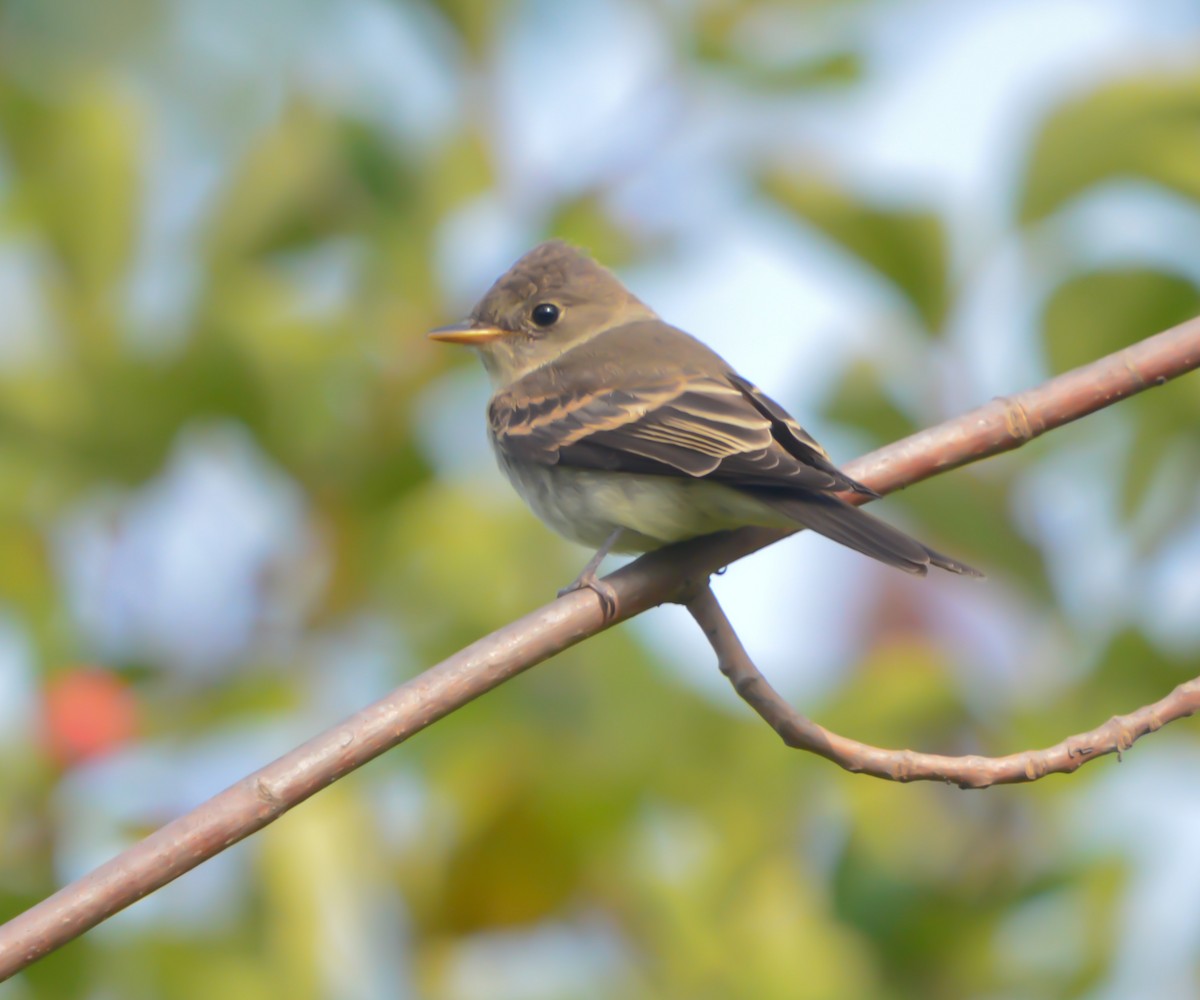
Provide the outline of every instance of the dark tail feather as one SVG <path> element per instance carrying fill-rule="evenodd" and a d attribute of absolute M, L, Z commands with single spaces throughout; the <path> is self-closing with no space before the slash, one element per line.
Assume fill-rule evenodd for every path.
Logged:
<path fill-rule="evenodd" d="M 984 577 L 980 571 L 925 546 L 913 538 L 873 516 L 830 495 L 816 494 L 801 496 L 764 490 L 753 492 L 756 497 L 803 526 L 884 563 L 917 575 L 925 575 L 930 564 L 954 573 L 976 577 Z"/>

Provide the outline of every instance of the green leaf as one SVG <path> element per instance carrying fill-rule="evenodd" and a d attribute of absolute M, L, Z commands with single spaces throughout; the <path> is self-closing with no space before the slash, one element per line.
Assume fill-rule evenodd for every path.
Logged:
<path fill-rule="evenodd" d="M 942 221 L 933 211 L 874 204 L 822 179 L 774 172 L 759 181 L 766 194 L 850 252 L 894 285 L 908 300 L 928 329 L 936 332 L 944 320 L 950 296 L 947 241 Z"/>
<path fill-rule="evenodd" d="M 473 59 L 482 60 L 489 56 L 497 35 L 504 29 L 511 20 L 509 13 L 513 6 L 510 0 L 494 0 L 488 3 L 480 3 L 475 0 L 438 0 L 436 5 L 441 15 L 450 22 Z"/>
<path fill-rule="evenodd" d="M 834 52 L 809 58 L 788 59 L 777 63 L 768 63 L 748 55 L 729 45 L 709 45 L 702 39 L 695 52 L 696 57 L 702 62 L 729 75 L 736 82 L 755 90 L 769 92 L 787 92 L 825 86 L 846 86 L 862 79 L 863 65 L 861 55 L 851 51 Z"/>
<path fill-rule="evenodd" d="M 1200 443 L 1196 439 L 1197 406 L 1172 407 L 1167 393 L 1156 393 L 1158 400 L 1141 402 L 1134 410 L 1138 419 L 1122 474 L 1119 512 L 1125 521 L 1130 521 L 1153 504 L 1154 522 L 1148 526 L 1143 523 L 1138 539 L 1144 551 L 1152 550 L 1183 527 L 1193 517 L 1195 486 L 1200 480 Z"/>
<path fill-rule="evenodd" d="M 849 366 L 824 408 L 825 415 L 836 422 L 867 432 L 873 444 L 881 444 L 898 439 L 914 432 L 917 428 L 912 419 L 892 401 L 876 367 L 869 362 L 861 361 Z"/>
<path fill-rule="evenodd" d="M 1055 373 L 1060 373 L 1118 350 L 1200 313 L 1200 288 L 1181 276 L 1151 269 L 1129 268 L 1089 272 L 1070 279 L 1056 289 L 1046 304 L 1043 319 L 1043 337 L 1049 367 Z"/>
<path fill-rule="evenodd" d="M 1020 198 L 1019 218 L 1025 224 L 1036 222 L 1097 183 L 1117 178 L 1139 177 L 1168 187 L 1190 197 L 1200 199 L 1200 75 L 1195 73 L 1179 76 L 1161 76 L 1125 80 L 1107 85 L 1067 104 L 1045 121 L 1033 147 Z"/>
<path fill-rule="evenodd" d="M 614 220 L 604 205 L 600 194 L 593 192 L 560 204 L 551 217 L 547 228 L 549 232 L 575 245 L 586 248 L 596 259 L 604 261 L 608 266 L 617 266 L 630 260 L 637 253 L 637 244 Z"/>
<path fill-rule="evenodd" d="M 48 251 L 55 281 L 47 282 L 47 296 L 67 337 L 86 358 L 103 358 L 115 352 L 120 344 L 122 299 L 118 291 L 127 274 L 137 234 L 141 204 L 139 181 L 143 120 L 139 105 L 107 80 L 100 80 L 64 103 L 42 103 L 24 96 L 3 95 L 0 105 L 0 131 L 15 168 L 14 189 L 17 218 L 42 236 Z"/>
<path fill-rule="evenodd" d="M 842 86 L 858 82 L 863 75 L 863 57 L 857 50 L 832 48 L 819 43 L 797 50 L 791 46 L 783 53 L 765 53 L 759 41 L 764 35 L 778 31 L 788 32 L 795 13 L 786 5 L 735 2 L 701 5 L 695 16 L 688 41 L 693 59 L 703 67 L 720 72 L 737 83 L 761 92 L 783 93 L 817 87 Z"/>
<path fill-rule="evenodd" d="M 1200 287 L 1182 276 L 1157 270 L 1129 268 L 1084 273 L 1060 285 L 1047 302 L 1043 319 L 1043 339 L 1048 365 L 1054 373 L 1062 372 L 1117 351 L 1200 313 Z M 1156 482 L 1160 464 L 1178 453 L 1177 443 L 1193 434 L 1200 412 L 1194 387 L 1170 386 L 1122 404 L 1121 414 L 1137 422 L 1126 468 L 1122 469 L 1120 506 L 1123 516 L 1130 518 L 1146 501 L 1146 490 Z M 1186 505 L 1176 504 L 1176 513 L 1163 526 L 1186 513 Z"/>
<path fill-rule="evenodd" d="M 467 201 L 492 189 L 495 183 L 491 152 L 486 136 L 478 128 L 468 128 L 459 132 L 438 151 L 436 161 L 428 172 L 433 202 L 439 215 L 445 214 Z"/>

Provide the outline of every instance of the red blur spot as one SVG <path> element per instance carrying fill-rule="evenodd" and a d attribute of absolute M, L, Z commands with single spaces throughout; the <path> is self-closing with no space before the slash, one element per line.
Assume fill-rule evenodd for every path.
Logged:
<path fill-rule="evenodd" d="M 42 733 L 46 749 L 59 765 L 66 766 L 106 755 L 131 740 L 137 731 L 138 705 L 132 689 L 116 674 L 100 668 L 87 667 L 56 675 L 49 681 L 43 692 Z"/>

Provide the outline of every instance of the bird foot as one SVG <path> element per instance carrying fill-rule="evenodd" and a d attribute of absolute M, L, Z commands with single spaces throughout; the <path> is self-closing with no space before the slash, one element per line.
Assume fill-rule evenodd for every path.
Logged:
<path fill-rule="evenodd" d="M 561 597 L 578 590 L 588 589 L 594 592 L 599 599 L 604 621 L 610 621 L 617 616 L 618 608 L 618 598 L 615 588 L 610 584 L 596 576 L 594 569 L 583 571 L 578 578 L 557 593 Z"/>
<path fill-rule="evenodd" d="M 604 622 L 609 622 L 617 616 L 618 602 L 616 591 L 611 585 L 597 577 L 596 572 L 605 557 L 622 536 L 623 529 L 618 527 L 614 529 L 601 546 L 587 563 L 577 578 L 569 585 L 557 593 L 561 597 L 571 592 L 582 589 L 591 589 L 600 599 Z"/>

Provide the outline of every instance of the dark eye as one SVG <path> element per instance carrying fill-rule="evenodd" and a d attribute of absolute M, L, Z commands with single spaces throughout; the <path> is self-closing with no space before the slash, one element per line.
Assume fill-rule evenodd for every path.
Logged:
<path fill-rule="evenodd" d="M 540 303 L 533 308 L 531 315 L 532 320 L 536 326 L 545 328 L 553 325 L 560 318 L 560 311 L 559 307 L 551 303 Z"/>

